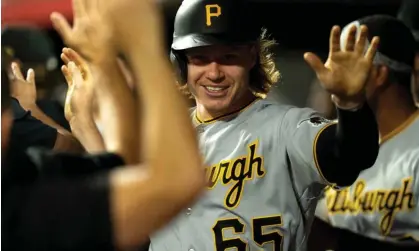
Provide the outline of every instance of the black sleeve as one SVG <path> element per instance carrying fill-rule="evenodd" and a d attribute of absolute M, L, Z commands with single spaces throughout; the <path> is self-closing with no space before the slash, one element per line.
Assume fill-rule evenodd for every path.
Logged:
<path fill-rule="evenodd" d="M 2 192 L 2 247 L 6 250 L 72 250 L 85 251 L 99 250 L 103 251 L 114 250 L 109 197 L 109 179 L 107 174 L 88 178 L 78 179 L 42 179 L 26 185 L 15 185 Z"/>
<path fill-rule="evenodd" d="M 40 99 L 42 100 L 37 100 L 37 106 L 48 116 L 64 128 L 69 131 L 71 131 L 70 125 L 69 124 L 65 117 L 64 112 L 64 107 L 61 106 L 60 103 L 54 100 L 48 99 Z"/>
<path fill-rule="evenodd" d="M 11 140 L 10 144 L 17 148 L 24 150 L 25 149 L 36 146 L 43 147 L 50 149 L 54 147 L 57 136 L 57 130 L 45 124 L 33 117 L 29 111 L 25 111 L 20 105 L 16 99 L 12 99 L 11 107 L 13 112 L 14 118 L 13 126 L 11 132 Z"/>
<path fill-rule="evenodd" d="M 317 155 L 317 159 L 323 175 L 330 181 L 338 184 L 342 186 L 347 186 L 352 184 L 356 179 L 361 171 L 371 167 L 375 162 L 378 155 L 379 147 L 379 135 L 378 126 L 373 113 L 369 106 L 366 103 L 362 108 L 356 111 L 346 111 L 338 109 L 338 123 L 328 127 L 320 133 L 315 150 Z"/>
<path fill-rule="evenodd" d="M 96 155 L 85 154 L 81 155 L 77 154 L 65 153 L 46 151 L 44 149 L 36 148 L 28 148 L 27 153 L 33 163 L 38 167 L 40 176 L 45 177 L 67 177 L 65 178 L 79 177 L 105 171 L 124 165 L 123 159 L 119 156 L 115 154 L 110 153 L 94 154 Z"/>

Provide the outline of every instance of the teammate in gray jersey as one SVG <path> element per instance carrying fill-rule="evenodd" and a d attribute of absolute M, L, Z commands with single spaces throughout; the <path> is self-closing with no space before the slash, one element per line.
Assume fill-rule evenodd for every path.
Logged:
<path fill-rule="evenodd" d="M 369 29 L 369 36 L 380 36 L 380 45 L 373 63 L 378 66 L 370 80 L 372 88 L 367 89 L 367 96 L 376 116 L 380 133 L 380 150 L 377 160 L 372 168 L 362 171 L 353 185 L 339 191 L 327 189 L 325 193 L 325 198 L 319 201 L 316 212 L 317 217 L 336 228 L 348 230 L 344 231 L 330 229 L 322 231 L 321 226 L 328 227 L 320 222 L 315 221 L 310 243 L 310 250 L 323 250 L 328 249 L 341 250 L 353 250 L 359 247 L 369 245 L 378 250 L 419 250 L 419 112 L 414 102 L 410 87 L 410 79 L 413 69 L 415 53 L 415 41 L 409 29 L 400 21 L 392 17 L 380 15 L 376 15 L 362 18 L 350 24 L 343 29 L 341 41 L 345 40 L 349 27 L 354 24 L 358 27 L 365 24 Z M 335 238 L 330 236 L 330 230 Z M 331 239 L 334 243 L 327 242 Z"/>
<path fill-rule="evenodd" d="M 200 136 L 200 146 L 206 165 L 208 189 L 201 199 L 187 209 L 164 229 L 151 237 L 151 250 L 158 251 L 291 250 L 304 250 L 318 196 L 326 185 L 345 186 L 353 183 L 360 171 L 372 166 L 378 153 L 378 129 L 373 113 L 365 101 L 364 90 L 378 43 L 377 37 L 369 47 L 364 46 L 368 30 L 364 27 L 358 40 L 355 36 L 355 26 L 347 42 L 346 51 L 340 50 L 339 42 L 340 28 L 335 26 L 331 31 L 330 56 L 325 66 L 315 54 L 307 53 L 304 58 L 316 72 L 324 87 L 334 95 L 335 102 L 342 108 L 338 110 L 339 124 L 332 123 L 324 119 L 310 109 L 302 109 L 281 105 L 263 98 L 277 79 L 278 75 L 270 50 L 272 42 L 263 35 L 259 37 L 260 29 L 255 26 L 243 0 L 184 0 L 176 16 L 171 58 L 179 71 L 181 89 L 195 98 L 197 107 L 192 110 L 192 119 Z"/>

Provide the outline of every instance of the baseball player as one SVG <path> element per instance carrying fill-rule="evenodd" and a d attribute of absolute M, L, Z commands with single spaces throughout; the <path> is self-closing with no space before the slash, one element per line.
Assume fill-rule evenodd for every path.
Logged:
<path fill-rule="evenodd" d="M 360 236 L 368 237 L 359 239 L 368 243 L 371 238 L 371 243 L 389 250 L 401 250 L 407 246 L 414 246 L 419 250 L 419 181 L 419 112 L 415 105 L 410 88 L 410 79 L 413 69 L 415 53 L 415 41 L 409 29 L 400 21 L 392 17 L 380 15 L 375 15 L 359 19 L 344 28 L 341 39 L 342 44 L 352 25 L 366 25 L 371 35 L 380 36 L 380 44 L 374 60 L 376 67 L 375 73 L 370 76 L 371 87 L 367 91 L 367 96 L 377 118 L 380 134 L 380 150 L 377 160 L 372 168 L 362 171 L 353 185 L 338 191 L 327 188 L 324 199 L 320 200 L 316 212 L 317 216 L 334 227 L 348 230 Z M 337 250 L 351 250 L 360 245 L 360 241 L 354 242 L 353 235 L 350 242 L 348 238 L 340 237 Z"/>
<path fill-rule="evenodd" d="M 205 160 L 208 183 L 207 193 L 198 201 L 187 209 L 166 228 L 151 237 L 150 250 L 154 251 L 267 250 L 305 250 L 305 245 L 318 197 L 325 185 L 346 186 L 353 183 L 360 171 L 370 167 L 375 161 L 378 150 L 378 129 L 373 113 L 365 101 L 364 91 L 379 38 L 372 39 L 369 47 L 366 46 L 367 30 L 363 25 L 359 39 L 355 37 L 356 27 L 354 26 L 347 41 L 346 51 L 339 49 L 340 27 L 334 27 L 331 31 L 329 60 L 325 66 L 313 53 L 305 53 L 305 59 L 316 72 L 323 85 L 333 96 L 338 109 L 339 123 L 331 123 L 310 109 L 302 109 L 281 105 L 263 98 L 279 76 L 269 48 L 274 44 L 263 35 L 259 37 L 260 29 L 254 25 L 244 0 L 184 0 L 178 11 L 175 19 L 171 58 L 178 70 L 181 90 L 195 98 L 196 107 L 192 109 L 191 118 L 200 136 L 200 147 Z"/>

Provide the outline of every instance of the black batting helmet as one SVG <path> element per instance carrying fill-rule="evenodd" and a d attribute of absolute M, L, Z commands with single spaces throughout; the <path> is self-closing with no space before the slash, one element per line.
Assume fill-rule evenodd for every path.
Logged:
<path fill-rule="evenodd" d="M 218 44 L 242 44 L 257 41 L 260 31 L 257 24 L 253 21 L 246 0 L 184 0 L 178 10 L 175 18 L 173 40 L 171 48 L 171 59 L 177 68 L 181 81 L 186 82 L 187 75 L 186 68 L 186 58 L 180 51 L 187 49 Z"/>
<path fill-rule="evenodd" d="M 398 13 L 398 18 L 406 24 L 411 30 L 413 35 L 414 35 L 416 42 L 416 49 L 419 53 L 419 1 L 415 0 L 403 0 L 402 3 Z"/>

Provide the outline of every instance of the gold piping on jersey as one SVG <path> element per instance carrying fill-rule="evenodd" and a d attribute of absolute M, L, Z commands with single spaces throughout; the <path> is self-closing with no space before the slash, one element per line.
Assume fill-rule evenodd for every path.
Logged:
<path fill-rule="evenodd" d="M 209 124 L 228 117 L 244 111 L 257 101 L 261 99 L 259 98 L 255 98 L 257 99 L 251 100 L 253 101 L 243 107 L 232 112 L 210 119 L 206 120 L 202 120 L 200 119 L 198 113 L 196 108 L 195 110 L 195 117 L 194 115 L 195 121 L 199 124 Z"/>
<path fill-rule="evenodd" d="M 337 121 L 332 121 L 332 123 L 326 125 L 322 128 L 319 131 L 316 135 L 314 140 L 313 147 L 313 155 L 316 168 L 321 178 L 325 181 L 326 185 L 331 186 L 329 187 L 336 188 L 337 186 L 337 184 L 329 181 L 324 175 L 322 171 L 318 162 L 317 153 L 316 151 L 318 139 L 321 134 L 324 130 L 330 126 L 337 124 Z"/>
<path fill-rule="evenodd" d="M 366 181 L 361 179 L 357 180 L 352 186 L 353 188 L 352 194 L 349 186 L 339 191 L 329 189 L 325 192 L 328 211 L 329 215 L 342 214 L 349 214 L 356 215 L 361 213 L 365 214 L 378 213 L 383 213 L 379 227 L 382 235 L 386 236 L 390 234 L 396 213 L 401 212 L 409 212 L 415 208 L 415 203 L 412 189 L 413 183 L 413 177 L 410 176 L 401 180 L 401 186 L 393 189 L 378 189 L 366 190 Z"/>
<path fill-rule="evenodd" d="M 380 142 L 378 143 L 382 144 L 395 136 L 400 133 L 412 123 L 414 122 L 417 117 L 419 117 L 419 110 L 418 110 L 412 114 L 409 118 L 400 125 L 397 127 L 392 131 L 386 135 L 380 138 Z"/>
<path fill-rule="evenodd" d="M 264 177 L 266 173 L 263 156 L 257 154 L 259 144 L 258 139 L 247 146 L 247 155 L 240 156 L 231 160 L 223 160 L 217 164 L 205 168 L 208 183 L 207 188 L 210 190 L 214 188 L 219 184 L 226 185 L 232 184 L 232 186 L 227 193 L 224 200 L 224 207 L 231 209 L 236 208 L 240 203 L 246 181 L 256 178 L 260 178 Z"/>

